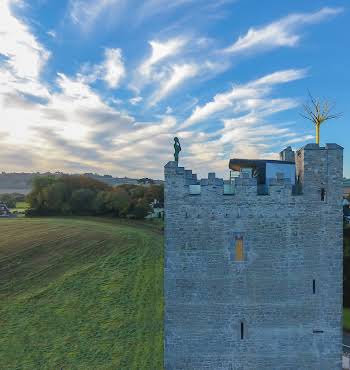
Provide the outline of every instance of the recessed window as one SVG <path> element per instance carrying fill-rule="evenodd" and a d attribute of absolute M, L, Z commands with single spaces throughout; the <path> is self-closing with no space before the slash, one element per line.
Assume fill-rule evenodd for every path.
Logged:
<path fill-rule="evenodd" d="M 317 293 L 316 292 L 316 283 L 314 278 L 313 283 L 313 294 Z"/>
<path fill-rule="evenodd" d="M 224 184 L 224 195 L 234 195 L 235 193 L 235 189 L 234 184 L 230 183 L 228 184 Z"/>
<path fill-rule="evenodd" d="M 200 195 L 201 193 L 201 185 L 189 185 L 189 191 L 190 195 Z"/>
<path fill-rule="evenodd" d="M 241 339 L 242 341 L 244 338 L 244 324 L 242 321 L 240 324 Z"/>
<path fill-rule="evenodd" d="M 325 197 L 326 193 L 324 188 L 321 188 L 321 201 L 325 201 Z"/>
<path fill-rule="evenodd" d="M 237 237 L 236 235 L 235 240 L 235 261 L 244 261 L 244 252 L 243 237 Z"/>

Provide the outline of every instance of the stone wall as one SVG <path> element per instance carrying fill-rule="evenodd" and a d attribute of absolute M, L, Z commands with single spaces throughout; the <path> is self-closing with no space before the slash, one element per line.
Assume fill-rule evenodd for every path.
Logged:
<path fill-rule="evenodd" d="M 342 216 L 341 212 L 342 176 L 342 148 L 333 143 L 321 148 L 309 144 L 296 153 L 295 158 L 302 193 L 295 196 L 291 184 L 281 178 L 269 185 L 269 195 L 257 195 L 256 179 L 242 178 L 236 179 L 234 194 L 224 195 L 224 181 L 211 172 L 206 179 L 199 180 L 190 171 L 178 166 L 176 162 L 169 162 L 165 167 L 165 364 L 166 370 L 179 369 L 281 369 L 326 370 L 341 369 L 342 269 Z M 235 261 L 235 237 L 243 237 L 244 261 Z M 201 184 L 201 195 L 190 195 L 189 186 Z M 325 200 L 321 201 L 321 189 L 324 189 Z"/>

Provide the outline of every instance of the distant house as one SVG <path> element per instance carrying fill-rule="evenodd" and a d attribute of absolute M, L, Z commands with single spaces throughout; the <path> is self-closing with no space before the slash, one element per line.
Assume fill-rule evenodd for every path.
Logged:
<path fill-rule="evenodd" d="M 150 204 L 151 208 L 151 212 L 144 218 L 148 219 L 159 218 L 163 218 L 164 212 L 164 208 L 155 198 L 154 201 Z"/>
<path fill-rule="evenodd" d="M 154 184 L 154 180 L 149 178 L 143 178 L 136 180 L 138 181 L 138 185 L 147 186 L 153 185 Z"/>
<path fill-rule="evenodd" d="M 8 208 L 5 203 L 0 203 L 0 217 L 14 217 L 16 216 L 12 214 Z"/>

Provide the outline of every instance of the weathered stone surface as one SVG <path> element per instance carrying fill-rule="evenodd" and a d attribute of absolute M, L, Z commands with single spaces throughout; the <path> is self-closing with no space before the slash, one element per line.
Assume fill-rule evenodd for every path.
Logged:
<path fill-rule="evenodd" d="M 269 369 L 332 370 L 341 369 L 342 281 L 342 148 L 330 143 L 324 148 L 309 144 L 295 153 L 296 170 L 302 189 L 302 195 L 293 195 L 291 184 L 280 179 L 270 184 L 269 195 L 257 195 L 256 179 L 241 179 L 237 181 L 234 195 L 223 195 L 223 181 L 210 172 L 208 179 L 198 180 L 192 172 L 177 166 L 176 162 L 169 162 L 165 167 L 165 369 L 237 369 L 258 370 Z M 244 262 L 235 262 L 235 236 L 244 237 Z M 189 184 L 201 184 L 201 195 L 189 195 Z M 244 322 L 244 339 L 241 339 L 241 322 Z M 325 192 L 325 200 L 321 201 L 321 188 Z M 313 294 L 313 280 L 315 280 L 315 294 Z"/>

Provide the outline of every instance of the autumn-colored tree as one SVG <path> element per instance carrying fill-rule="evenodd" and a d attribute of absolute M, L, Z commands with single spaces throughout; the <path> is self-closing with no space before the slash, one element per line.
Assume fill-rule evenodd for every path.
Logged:
<path fill-rule="evenodd" d="M 164 186 L 162 185 L 150 185 L 152 186 L 147 187 L 145 192 L 144 197 L 150 203 L 155 200 L 161 205 L 165 204 L 164 203 Z"/>
<path fill-rule="evenodd" d="M 143 218 L 150 212 L 150 204 L 155 198 L 162 204 L 164 195 L 162 186 L 152 186 L 148 187 L 135 185 L 126 185 L 115 187 L 114 188 L 104 183 L 86 176 L 74 175 L 63 175 L 59 176 L 41 176 L 34 180 L 33 189 L 28 198 L 31 207 L 27 214 L 30 215 L 68 215 L 72 214 L 79 215 L 108 215 L 118 217 L 122 217 L 131 216 L 135 218 Z"/>
<path fill-rule="evenodd" d="M 138 199 L 134 204 L 131 213 L 136 219 L 141 219 L 145 218 L 148 214 L 150 212 L 151 208 L 149 204 L 146 199 L 142 198 L 140 199 Z"/>
<path fill-rule="evenodd" d="M 125 217 L 128 212 L 130 208 L 131 202 L 130 196 L 124 188 L 117 188 L 112 191 L 108 192 L 104 192 L 105 196 L 104 195 L 105 208 L 109 213 L 115 216 L 120 217 Z"/>

